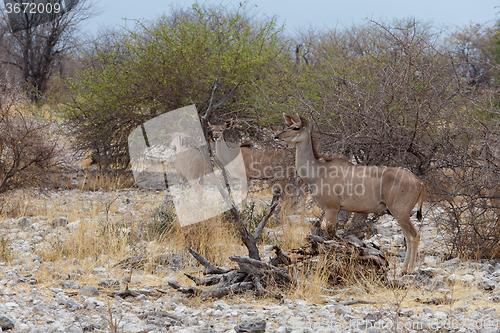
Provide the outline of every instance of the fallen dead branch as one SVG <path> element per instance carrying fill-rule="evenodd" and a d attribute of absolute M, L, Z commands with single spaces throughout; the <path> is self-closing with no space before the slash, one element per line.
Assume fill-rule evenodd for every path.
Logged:
<path fill-rule="evenodd" d="M 352 278 L 372 278 L 384 280 L 389 269 L 389 265 L 384 253 L 380 249 L 370 242 L 363 242 L 354 236 L 350 235 L 343 239 L 336 238 L 332 240 L 328 240 L 322 237 L 312 235 L 308 235 L 308 244 L 299 248 L 293 249 L 287 255 L 277 247 L 273 248 L 277 256 L 270 261 L 274 266 L 287 266 L 292 265 L 299 269 L 308 269 L 316 270 L 320 261 L 323 268 L 328 270 L 329 280 L 332 284 L 337 284 L 343 281 L 348 281 Z"/>
<path fill-rule="evenodd" d="M 184 294 L 192 296 L 200 295 L 203 300 L 209 297 L 218 298 L 233 293 L 252 291 L 258 296 L 269 296 L 274 298 L 281 299 L 281 295 L 270 291 L 269 288 L 280 288 L 294 286 L 299 282 L 290 272 L 290 266 L 297 268 L 307 268 L 320 256 L 330 261 L 325 265 L 330 271 L 330 281 L 337 282 L 351 274 L 365 277 L 372 275 L 380 279 L 385 279 L 388 268 L 388 263 L 383 252 L 370 243 L 362 242 L 353 236 L 343 239 L 326 240 L 320 237 L 309 235 L 308 239 L 309 243 L 303 247 L 292 250 L 287 254 L 278 247 L 274 248 L 276 255 L 269 263 L 250 258 L 238 256 L 230 256 L 230 260 L 238 264 L 238 269 L 227 269 L 215 266 L 191 248 L 187 249 L 205 268 L 203 273 L 211 275 L 206 277 L 196 277 L 189 274 L 184 274 L 189 278 L 194 281 L 196 285 L 201 287 L 210 286 L 207 290 L 195 287 L 183 287 L 175 283 L 169 283 L 171 287 Z M 356 300 L 356 304 L 366 301 Z"/>

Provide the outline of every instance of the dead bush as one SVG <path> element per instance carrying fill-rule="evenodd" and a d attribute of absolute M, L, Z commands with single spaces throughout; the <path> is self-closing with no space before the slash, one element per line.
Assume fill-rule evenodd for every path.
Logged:
<path fill-rule="evenodd" d="M 51 179 L 51 175 L 66 170 L 68 166 L 65 161 L 64 151 L 58 138 L 57 127 L 55 123 L 47 120 L 35 109 L 26 104 L 18 102 L 14 97 L 14 92 L 10 91 L 6 93 L 1 100 L 0 111 L 0 193 L 12 188 L 27 185 L 37 185 L 49 183 Z M 12 97 L 8 98 L 10 92 Z"/>

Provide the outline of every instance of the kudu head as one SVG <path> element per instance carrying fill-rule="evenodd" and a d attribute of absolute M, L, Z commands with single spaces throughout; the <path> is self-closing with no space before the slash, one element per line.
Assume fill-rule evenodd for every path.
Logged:
<path fill-rule="evenodd" d="M 285 119 L 286 128 L 280 133 L 275 136 L 276 140 L 284 141 L 286 143 L 298 143 L 308 139 L 310 135 L 309 130 L 309 122 L 305 118 L 301 117 L 297 119 L 283 113 L 284 121 Z"/>
<path fill-rule="evenodd" d="M 211 129 L 213 133 L 214 140 L 217 141 L 221 139 L 223 139 L 223 132 L 228 129 L 230 129 L 233 125 L 234 124 L 233 120 L 226 120 L 224 124 L 220 125 L 214 125 L 209 122 L 207 122 L 208 125 Z"/>
<path fill-rule="evenodd" d="M 181 149 L 181 148 L 184 144 L 184 142 L 185 134 L 177 132 L 170 134 L 171 138 L 172 136 L 172 142 L 171 140 L 170 147 L 172 148 L 178 153 Z"/>

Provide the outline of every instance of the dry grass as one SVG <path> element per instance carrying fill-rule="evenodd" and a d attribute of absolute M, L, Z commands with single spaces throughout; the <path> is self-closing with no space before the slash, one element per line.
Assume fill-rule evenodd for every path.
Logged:
<path fill-rule="evenodd" d="M 14 218 L 23 216 L 27 216 L 44 215 L 40 213 L 40 209 L 34 202 L 34 195 L 33 191 L 21 190 L 17 190 L 8 193 L 0 194 L 0 217 L 4 219 L 7 218 Z"/>
<path fill-rule="evenodd" d="M 118 189 L 134 188 L 135 186 L 133 175 L 130 170 L 112 170 L 108 172 L 103 172 L 99 170 L 87 170 L 78 180 L 78 184 L 68 184 L 68 188 L 77 188 L 82 191 L 86 190 L 95 191 L 101 189 L 107 191 Z"/>
<path fill-rule="evenodd" d="M 163 276 L 151 274 L 152 265 L 130 272 L 114 268 L 111 264 L 132 255 L 147 254 L 151 257 L 171 251 L 184 250 L 188 245 L 217 265 L 228 267 L 232 265 L 227 259 L 232 255 L 248 255 L 227 215 L 183 228 L 177 226 L 169 207 L 161 207 L 165 194 L 161 192 L 133 190 L 91 192 L 75 189 L 70 191 L 45 192 L 24 190 L 14 191 L 0 196 L 1 204 L 0 218 L 5 219 L 27 216 L 44 216 L 36 221 L 46 228 L 55 217 L 65 216 L 70 223 L 79 221 L 71 232 L 65 227 L 57 227 L 46 237 L 50 246 L 45 247 L 35 246 L 34 252 L 42 258 L 42 263 L 52 262 L 52 265 L 43 265 L 34 277 L 44 285 L 49 286 L 66 277 L 75 269 L 82 268 L 87 272 L 77 283 L 95 285 L 101 277 L 90 273 L 96 265 L 104 265 L 114 277 L 121 278 L 131 274 L 133 282 L 136 275 L 143 275 L 138 285 L 161 285 Z M 304 299 L 311 303 L 321 304 L 325 301 L 322 287 L 339 290 L 335 296 L 343 300 L 357 298 L 377 302 L 375 308 L 413 309 L 418 314 L 423 306 L 427 306 L 439 312 L 462 305 L 472 300 L 472 293 L 479 290 L 474 287 L 458 282 L 447 290 L 432 291 L 412 285 L 407 289 L 391 287 L 374 277 L 358 278 L 348 273 L 340 285 L 332 285 L 329 279 L 332 262 L 319 258 L 313 269 L 291 272 L 301 282 L 287 290 L 269 288 L 291 299 Z M 276 244 L 286 250 L 304 245 L 309 226 L 303 209 L 281 209 L 280 214 L 281 225 L 273 226 L 277 236 L 266 239 L 266 244 Z M 420 303 L 416 299 L 426 300 L 447 295 L 460 300 L 452 304 L 440 305 L 429 305 Z M 186 268 L 174 274 L 182 285 L 191 285 L 192 281 L 183 276 L 184 271 L 201 277 L 201 269 Z M 232 302 L 247 302 L 256 300 L 250 294 L 225 297 Z M 252 304 L 256 307 L 275 301 L 267 298 Z M 198 297 L 187 301 L 192 305 L 204 303 Z M 475 300 L 475 306 L 485 306 L 489 303 Z M 395 252 L 389 259 L 396 265 Z M 162 210 L 170 214 L 154 215 Z M 346 285 L 352 288 L 341 291 Z"/>

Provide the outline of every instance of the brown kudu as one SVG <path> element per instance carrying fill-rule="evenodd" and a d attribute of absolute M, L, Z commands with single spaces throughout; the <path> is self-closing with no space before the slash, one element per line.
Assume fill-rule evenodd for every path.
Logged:
<path fill-rule="evenodd" d="M 342 158 L 324 159 L 317 154 L 313 143 L 311 126 L 307 120 L 301 117 L 297 119 L 284 114 L 285 123 L 287 127 L 280 133 L 276 135 L 276 139 L 296 145 L 296 168 L 299 175 L 309 186 L 318 205 L 324 210 L 328 235 L 333 238 L 336 234 L 337 224 L 337 216 L 340 210 L 363 213 L 380 213 L 388 210 L 398 222 L 402 229 L 406 240 L 407 249 L 402 269 L 403 273 L 412 273 L 414 269 L 420 235 L 413 225 L 410 219 L 413 209 L 420 198 L 420 206 L 416 216 L 420 222 L 422 215 L 422 206 L 425 194 L 423 182 L 408 170 L 396 167 L 362 166 L 356 165 Z"/>
<path fill-rule="evenodd" d="M 202 201 L 203 196 L 203 187 L 206 181 L 206 176 L 210 171 L 205 159 L 202 154 L 198 149 L 191 148 L 187 145 L 182 143 L 183 137 L 180 133 L 173 133 L 171 145 L 175 147 L 176 153 L 175 167 L 179 178 L 179 184 L 182 179 L 186 179 L 190 185 L 198 194 Z"/>
<path fill-rule="evenodd" d="M 280 166 L 279 162 L 284 159 L 291 158 L 291 154 L 287 150 L 269 149 L 259 149 L 246 146 L 242 146 L 238 148 L 230 148 L 224 138 L 224 131 L 230 129 L 233 125 L 233 120 L 228 120 L 222 125 L 214 125 L 209 122 L 207 123 L 212 130 L 215 142 L 215 152 L 218 158 L 224 166 L 228 166 L 228 170 L 232 177 L 240 179 L 242 184 L 241 191 L 243 198 L 243 204 L 246 204 L 247 190 L 247 181 L 251 179 L 277 179 L 286 177 L 290 170 L 284 170 L 285 168 Z M 240 153 L 242 154 L 242 159 L 235 160 Z"/>

